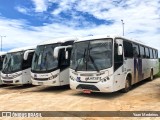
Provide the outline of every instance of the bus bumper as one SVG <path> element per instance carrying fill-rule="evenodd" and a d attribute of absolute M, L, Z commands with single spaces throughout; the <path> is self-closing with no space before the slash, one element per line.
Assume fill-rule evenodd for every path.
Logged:
<path fill-rule="evenodd" d="M 91 83 L 87 83 L 79 82 L 71 80 L 70 81 L 70 88 L 74 90 L 81 91 L 90 90 L 92 92 L 106 92 L 107 93 L 114 92 L 113 87 L 113 83 L 110 81 L 103 82 Z"/>
<path fill-rule="evenodd" d="M 59 80 L 54 80 L 40 81 L 32 79 L 32 84 L 35 85 L 39 85 L 52 86 L 61 86 L 59 82 L 57 81 Z"/>
<path fill-rule="evenodd" d="M 28 84 L 30 83 L 25 83 L 21 81 L 23 80 L 17 80 L 19 79 L 14 80 L 10 80 L 4 79 L 6 80 L 2 80 L 2 84 L 8 84 L 19 85 Z"/>

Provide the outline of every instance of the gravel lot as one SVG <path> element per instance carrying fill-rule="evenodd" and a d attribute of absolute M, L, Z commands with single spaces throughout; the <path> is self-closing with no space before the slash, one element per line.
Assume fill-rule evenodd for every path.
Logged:
<path fill-rule="evenodd" d="M 35 86 L 16 86 L 2 85 L 0 88 L 0 101 L 1 99 L 0 111 L 135 111 L 160 111 L 160 78 L 157 78 L 152 81 L 145 80 L 135 85 L 131 91 L 127 93 L 122 93 L 118 92 L 112 93 L 96 93 L 86 94 L 79 92 L 71 90 L 70 90 L 68 86 L 59 87 Z M 104 120 L 109 119 L 107 120 L 114 119 L 128 119 L 126 118 L 87 118 L 75 117 L 73 118 L 39 118 L 42 120 L 47 119 L 51 120 L 56 119 L 67 119 L 76 120 L 74 119 L 83 120 L 92 120 L 99 119 Z M 145 120 L 150 119 L 154 120 L 159 118 L 128 118 L 132 120 L 140 119 L 144 119 Z M 16 118 L 14 119 L 19 120 L 23 119 L 21 118 Z M 8 120 L 12 118 L 2 118 Z M 31 119 L 36 120 L 38 118 L 32 118 Z M 30 118 L 22 118 L 28 120 Z"/>

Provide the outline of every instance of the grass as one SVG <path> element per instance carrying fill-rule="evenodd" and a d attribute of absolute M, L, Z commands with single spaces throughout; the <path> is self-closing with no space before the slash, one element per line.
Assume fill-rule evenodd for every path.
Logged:
<path fill-rule="evenodd" d="M 155 75 L 157 76 L 154 77 L 160 77 L 160 58 L 159 61 L 159 73 Z"/>

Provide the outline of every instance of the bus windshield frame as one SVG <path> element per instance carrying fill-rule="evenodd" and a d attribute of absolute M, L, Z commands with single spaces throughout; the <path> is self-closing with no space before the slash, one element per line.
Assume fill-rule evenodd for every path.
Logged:
<path fill-rule="evenodd" d="M 22 71 L 22 65 L 23 61 L 24 51 L 17 51 L 19 52 L 7 53 L 4 59 L 2 69 L 2 73 L 7 74 L 9 74 L 20 71 L 21 69 Z"/>
<path fill-rule="evenodd" d="M 48 44 L 37 46 L 37 47 L 34 54 L 33 58 L 32 63 L 31 71 L 37 73 L 45 73 L 50 72 L 54 70 L 58 69 L 59 63 L 57 58 L 54 58 L 53 54 L 54 52 L 55 47 L 57 47 L 61 45 L 61 43 L 56 43 L 52 44 Z"/>
<path fill-rule="evenodd" d="M 112 67 L 113 61 L 112 63 L 113 56 L 112 58 L 113 48 L 113 39 L 111 38 L 104 38 L 102 39 L 98 39 L 85 41 L 79 42 L 74 43 L 72 51 L 70 68 L 76 71 L 95 71 L 99 72 L 100 70 L 107 69 L 111 67 Z"/>

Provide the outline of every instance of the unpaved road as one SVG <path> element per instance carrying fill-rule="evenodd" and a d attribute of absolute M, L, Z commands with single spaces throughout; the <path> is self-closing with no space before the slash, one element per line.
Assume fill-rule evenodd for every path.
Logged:
<path fill-rule="evenodd" d="M 0 89 L 0 111 L 148 111 L 160 111 L 160 78 L 156 78 L 155 80 L 151 81 L 143 81 L 134 86 L 132 90 L 129 92 L 124 94 L 119 92 L 111 93 L 98 93 L 86 94 L 79 92 L 71 90 L 67 86 L 63 87 L 54 87 L 34 86 L 30 86 L 26 87 L 20 86 L 1 86 Z M 42 119 L 52 119 L 50 120 L 57 119 L 73 119 L 73 120 L 77 119 L 82 120 L 109 119 L 128 119 L 126 118 L 84 118 L 79 117 L 75 118 L 39 118 Z M 151 119 L 160 119 L 160 117 L 158 118 L 128 118 L 133 120 L 140 119 L 146 119 L 144 120 Z M 16 120 L 27 119 L 27 120 L 30 118 L 15 118 Z M 2 118 L 8 120 L 12 118 Z M 34 118 L 35 120 L 38 118 Z"/>

